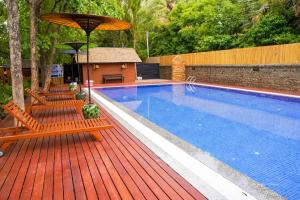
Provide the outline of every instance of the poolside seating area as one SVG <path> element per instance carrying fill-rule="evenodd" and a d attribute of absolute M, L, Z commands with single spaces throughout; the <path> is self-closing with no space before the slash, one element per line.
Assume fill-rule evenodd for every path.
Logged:
<path fill-rule="evenodd" d="M 29 135 L 12 135 L 9 141 L 14 141 L 7 150 L 6 155 L 0 159 L 0 199 L 61 199 L 65 198 L 72 199 L 206 199 L 205 197 L 150 150 L 101 107 L 101 119 L 92 121 L 84 120 L 82 114 L 77 111 L 77 106 L 59 106 L 51 101 L 47 101 L 42 97 L 27 89 L 28 93 L 37 98 L 45 109 L 33 109 L 30 115 L 20 109 L 11 102 L 5 107 L 10 114 L 22 121 L 24 126 L 16 129 L 29 129 L 33 132 Z M 4 141 L 5 133 L 0 133 L 0 141 Z M 19 136 L 23 139 L 17 140 Z M 0 124 L 2 128 L 5 124 Z"/>
<path fill-rule="evenodd" d="M 39 104 L 32 104 L 27 106 L 26 109 L 29 113 L 30 112 L 33 110 L 43 110 L 48 109 L 53 107 L 56 108 L 71 107 L 75 107 L 77 112 L 80 113 L 82 108 L 84 104 L 84 101 L 82 100 L 69 100 L 53 101 L 49 101 L 44 97 L 40 95 L 36 92 L 28 88 L 26 91 L 28 94 L 36 100 L 37 100 Z"/>

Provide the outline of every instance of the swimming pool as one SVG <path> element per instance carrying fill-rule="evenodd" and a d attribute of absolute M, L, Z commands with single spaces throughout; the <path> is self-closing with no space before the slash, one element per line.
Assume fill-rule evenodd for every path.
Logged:
<path fill-rule="evenodd" d="M 287 97 L 240 91 L 198 86 L 190 86 L 182 84 L 167 85 L 139 86 L 97 89 L 107 96 L 146 118 L 156 124 L 204 151 L 267 187 L 289 199 L 300 199 L 300 99 Z"/>

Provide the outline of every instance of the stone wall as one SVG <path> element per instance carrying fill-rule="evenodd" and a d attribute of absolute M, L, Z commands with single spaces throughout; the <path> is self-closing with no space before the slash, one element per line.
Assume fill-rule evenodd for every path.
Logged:
<path fill-rule="evenodd" d="M 300 65 L 254 65 L 228 66 L 215 65 L 211 66 L 186 66 L 186 77 L 191 76 L 196 76 L 198 82 L 204 82 L 226 84 L 243 86 L 265 88 L 284 90 L 296 91 L 300 91 Z"/>
<path fill-rule="evenodd" d="M 171 80 L 172 73 L 171 66 L 160 66 L 159 71 L 161 80 L 162 79 L 166 79 Z"/>
<path fill-rule="evenodd" d="M 273 89 L 295 91 L 300 91 L 300 65 L 242 65 L 236 66 L 218 65 L 202 66 L 196 65 L 198 66 L 186 66 L 186 77 L 191 76 L 196 76 L 198 82 L 203 82 L 224 84 L 233 85 Z M 171 66 L 160 66 L 160 77 L 164 79 L 171 79 Z"/>

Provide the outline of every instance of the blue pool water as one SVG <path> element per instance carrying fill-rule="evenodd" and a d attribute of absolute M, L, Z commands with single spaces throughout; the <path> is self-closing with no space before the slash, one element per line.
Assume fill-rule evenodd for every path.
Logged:
<path fill-rule="evenodd" d="M 146 118 L 156 124 L 213 156 L 223 162 L 283 196 L 289 199 L 300 200 L 300 99 L 239 91 L 197 86 L 192 87 L 182 84 L 168 85 L 140 86 L 97 89 L 107 96 Z"/>

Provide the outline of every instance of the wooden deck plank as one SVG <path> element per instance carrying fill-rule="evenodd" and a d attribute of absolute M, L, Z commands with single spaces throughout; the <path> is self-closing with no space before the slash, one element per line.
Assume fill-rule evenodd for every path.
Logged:
<path fill-rule="evenodd" d="M 10 193 L 9 199 L 19 199 L 20 194 L 22 190 L 22 189 L 25 179 L 31 160 L 32 155 L 36 144 L 37 139 L 33 139 L 30 143 L 22 164 L 15 181 Z M 2 198 L 5 199 L 7 198 Z"/>
<path fill-rule="evenodd" d="M 32 139 L 30 142 L 21 167 L 18 173 L 15 181 L 10 193 L 9 199 L 18 199 L 20 198 L 20 194 L 22 190 L 26 175 L 29 168 L 29 167 L 34 150 L 36 145 L 37 139 Z M 40 114 L 36 116 L 40 118 L 44 117 L 43 116 L 43 113 L 38 113 Z M 8 187 L 7 184 L 6 187 Z M 5 199 L 7 198 L 2 198 Z"/>
<path fill-rule="evenodd" d="M 132 195 L 134 197 L 138 199 L 145 199 L 145 198 L 142 193 L 142 191 L 140 191 L 138 187 L 139 187 L 134 181 L 127 170 L 126 170 L 122 164 L 122 160 L 121 162 L 117 157 L 116 154 L 111 151 L 114 151 L 113 148 L 108 145 L 104 142 L 103 141 L 103 146 L 108 152 L 112 152 L 110 154 L 110 158 L 115 168 L 118 172 L 126 186 Z"/>
<path fill-rule="evenodd" d="M 49 137 L 45 137 L 42 144 L 41 149 L 40 157 L 37 168 L 35 176 L 36 176 L 35 179 L 33 187 L 33 189 L 31 197 L 33 199 L 41 199 L 43 195 L 44 184 L 46 167 L 47 161 L 48 149 L 49 141 Z M 46 116 L 52 115 L 52 110 L 48 110 L 44 112 Z M 41 121 L 41 123 L 48 123 L 46 122 L 50 121 L 45 118 L 44 117 Z"/>
<path fill-rule="evenodd" d="M 95 142 L 95 145 L 102 159 L 104 164 L 108 171 L 108 172 L 112 179 L 122 199 L 133 199 L 129 191 L 112 163 L 111 159 L 110 161 L 109 153 L 111 153 L 111 149 L 109 149 L 106 151 L 102 144 L 99 142 Z"/>
<path fill-rule="evenodd" d="M 79 135 L 79 136 L 83 150 L 83 154 L 84 153 L 88 163 L 88 166 L 90 170 L 90 172 L 93 178 L 94 185 L 98 195 L 98 198 L 103 200 L 110 199 L 104 183 L 97 168 L 95 161 L 93 157 L 90 149 L 86 142 L 85 138 L 82 133 L 81 135 Z"/>
<path fill-rule="evenodd" d="M 200 192 L 190 185 L 187 181 L 183 181 L 183 178 L 177 173 L 173 170 L 164 162 L 156 155 L 152 153 L 149 149 L 136 138 L 126 129 L 123 128 L 114 118 L 110 117 L 108 113 L 104 111 L 102 112 L 111 119 L 114 124 L 115 129 L 116 129 L 121 136 L 121 133 L 123 138 L 124 136 L 125 141 L 126 141 L 130 142 L 135 151 L 139 152 L 142 151 L 145 153 L 143 157 L 143 158 L 148 160 L 150 162 L 152 166 L 156 168 L 158 166 L 165 171 L 160 171 L 161 174 L 162 172 L 162 175 L 166 175 L 166 173 L 176 181 L 185 191 L 196 199 L 200 199 L 205 198 Z M 148 159 L 152 159 L 152 161 L 150 160 Z"/>
<path fill-rule="evenodd" d="M 94 160 L 90 149 L 86 142 L 86 140 L 83 134 L 79 134 L 81 135 L 77 136 L 79 141 L 82 148 L 82 152 L 84 155 L 86 159 L 90 174 L 91 174 L 93 183 L 99 199 L 103 199 L 104 200 L 109 199 L 109 196 L 99 172 L 96 165 L 95 160 Z M 73 120 L 82 120 L 83 118 L 82 116 L 77 114 L 78 115 L 73 115 Z"/>
<path fill-rule="evenodd" d="M 90 136 L 88 136 L 84 135 L 95 161 L 95 163 L 102 178 L 105 186 L 110 197 L 110 199 L 113 199 L 120 200 L 121 198 L 117 189 L 114 183 L 112 178 L 109 173 L 107 168 L 106 168 L 102 159 L 99 153 L 98 154 L 98 150 L 95 145 L 94 140 L 93 142 Z"/>
<path fill-rule="evenodd" d="M 61 137 L 62 157 L 62 162 L 63 180 L 63 189 L 64 199 L 75 199 L 75 188 L 74 190 L 75 185 L 73 185 L 73 177 L 71 165 L 69 157 L 68 145 L 66 135 L 62 135 Z"/>
<path fill-rule="evenodd" d="M 53 185 L 49 187 L 53 187 L 53 192 L 51 196 L 56 200 L 61 200 L 64 198 L 63 177 L 62 158 L 61 138 L 61 136 L 55 136 L 54 153 L 54 161 L 53 165 L 54 169 L 53 175 L 54 177 L 48 179 L 53 179 Z M 58 118 L 59 120 L 59 117 L 56 112 L 55 114 L 53 111 L 53 117 L 51 121 L 53 124 Z M 45 196 L 49 196 L 46 189 L 46 191 L 44 191 Z M 70 196 L 69 194 L 71 200 L 73 196 L 71 193 Z M 44 187 L 48 187 L 47 183 Z"/>
<path fill-rule="evenodd" d="M 41 148 L 41 146 L 43 142 L 43 138 L 39 138 L 38 140 L 37 138 L 37 142 L 33 153 L 31 159 L 24 182 L 23 186 L 19 199 L 24 199 L 24 200 L 32 198 L 31 197 L 32 191 L 37 168 L 40 156 Z M 38 115 L 42 120 L 45 115 L 44 114 L 44 113 L 39 113 Z"/>
<path fill-rule="evenodd" d="M 191 199 L 204 199 L 206 198 L 173 170 L 126 129 L 122 126 L 105 111 L 101 110 L 102 116 L 108 118 L 108 121 L 114 125 L 112 129 L 98 132 L 104 136 L 101 142 L 95 140 L 88 133 L 81 133 L 78 135 L 65 135 L 43 138 L 19 141 L 13 145 L 4 158 L 0 158 L 0 199 L 72 199 Z M 74 108 L 59 108 L 46 111 L 35 111 L 33 116 L 40 122 L 47 123 L 65 122 L 65 127 L 60 127 L 68 130 L 68 126 L 76 120 L 83 119 L 82 115 L 76 113 Z M 92 121 L 92 125 L 98 122 Z"/>
<path fill-rule="evenodd" d="M 154 188 L 153 190 L 160 199 L 181 199 L 177 193 L 173 190 L 170 187 L 167 183 L 163 181 L 161 177 L 141 158 L 143 157 L 134 158 L 134 156 L 130 154 L 129 150 L 127 150 L 128 146 L 126 146 L 126 148 L 118 141 L 117 140 L 113 141 L 110 137 L 113 133 L 113 131 L 108 131 L 107 130 L 108 134 L 104 134 L 105 139 L 109 142 L 108 143 L 112 144 L 115 142 L 115 148 L 119 148 L 119 150 L 123 152 L 124 157 L 128 160 L 130 160 L 131 163 L 134 167 L 138 173 L 139 175 L 143 177 L 146 182 L 147 179 L 147 184 L 151 185 L 150 187 Z"/>
<path fill-rule="evenodd" d="M 54 175 L 53 177 L 54 171 L 54 155 L 55 141 L 55 137 L 49 137 L 49 141 L 47 154 L 46 157 L 47 157 L 46 162 L 43 187 L 42 199 L 52 199 L 53 197 L 53 189 Z M 54 118 L 52 118 L 46 121 L 47 123 L 54 122 Z M 52 117 L 54 114 L 53 110 L 50 110 Z"/>
<path fill-rule="evenodd" d="M 15 150 L 11 152 L 11 154 L 4 164 L 1 170 L 0 177 L 0 189 L 2 188 L 5 181 L 16 159 L 19 152 L 20 152 L 21 148 L 23 145 L 24 141 L 18 141 L 16 145 L 16 148 L 13 149 Z M 6 156 L 8 156 L 7 154 Z"/>
<path fill-rule="evenodd" d="M 20 169 L 26 154 L 27 149 L 30 142 L 29 140 L 25 140 L 23 143 L 22 147 L 18 155 L 7 176 L 4 182 L 2 182 L 2 186 L 0 192 L 0 199 L 7 199 L 14 184 L 14 182 Z"/>
<path fill-rule="evenodd" d="M 148 199 L 168 198 L 165 193 L 161 190 L 149 176 L 143 177 L 140 176 L 136 170 L 136 169 L 124 156 L 121 151 L 120 151 L 113 145 L 110 146 L 110 147 L 115 153 L 115 154 L 120 161 L 121 162 L 137 185 L 139 186 L 141 191 L 143 191 L 145 198 Z M 152 189 L 152 190 L 150 189 L 151 187 Z M 104 135 L 106 134 L 105 132 Z"/>
<path fill-rule="evenodd" d="M 64 193 L 63 182 L 63 176 L 62 159 L 62 155 L 61 140 L 61 136 L 56 136 L 55 139 L 55 144 L 54 163 L 54 168 L 53 187 L 53 199 L 58 200 L 62 200 L 63 198 Z M 69 195 L 72 196 L 72 194 Z"/>
<path fill-rule="evenodd" d="M 176 183 L 169 174 L 165 173 L 165 171 L 156 164 L 152 159 L 147 156 L 147 154 L 139 149 L 133 149 L 130 142 L 133 141 L 128 138 L 124 139 L 120 133 L 117 129 L 117 125 L 116 128 L 110 131 L 114 134 L 108 134 L 107 136 L 111 138 L 116 144 L 122 147 L 123 144 L 123 150 L 121 151 L 125 153 L 127 148 L 130 153 L 131 152 L 132 156 L 134 156 L 136 160 L 140 161 L 141 160 L 145 160 L 146 162 L 141 164 L 148 164 L 149 168 L 153 173 L 154 170 L 157 174 L 154 176 L 160 175 L 161 177 L 160 178 L 164 179 L 167 183 L 171 184 L 176 191 L 181 197 L 185 197 L 185 199 L 193 199 L 193 197 L 191 196 Z M 176 196 L 170 197 L 173 199 L 178 195 L 174 195 Z M 107 143 L 112 144 L 112 141 Z M 145 169 L 147 167 L 143 166 L 144 170 Z M 142 156 L 145 159 L 141 159 Z M 132 148 L 131 151 L 128 149 Z M 124 148 L 125 146 L 126 148 L 125 150 Z M 163 184 L 166 186 L 164 183 Z"/>
<path fill-rule="evenodd" d="M 69 156 L 71 167 L 72 176 L 76 199 L 83 199 L 83 200 L 87 198 L 86 195 L 84 185 L 82 178 L 78 161 L 76 151 L 74 145 L 73 135 L 67 135 L 66 138 L 68 146 Z M 65 121 L 70 120 L 68 115 L 65 115 Z M 67 113 L 69 110 L 70 109 L 64 108 L 64 109 Z"/>
<path fill-rule="evenodd" d="M 45 174 L 46 164 L 48 147 L 49 141 L 49 137 L 45 137 L 42 144 L 41 149 L 40 157 L 38 163 L 35 175 L 35 177 L 32 194 L 31 197 L 33 199 L 41 199 L 43 194 L 43 189 Z"/>
<path fill-rule="evenodd" d="M 14 142 L 8 150 L 7 155 L 7 156 L 2 157 L 0 160 L 0 171 L 1 171 L 3 167 L 6 163 L 6 162 L 10 157 L 10 156 L 14 155 L 10 152 L 17 151 L 18 151 L 16 146 L 17 142 L 15 144 Z"/>

